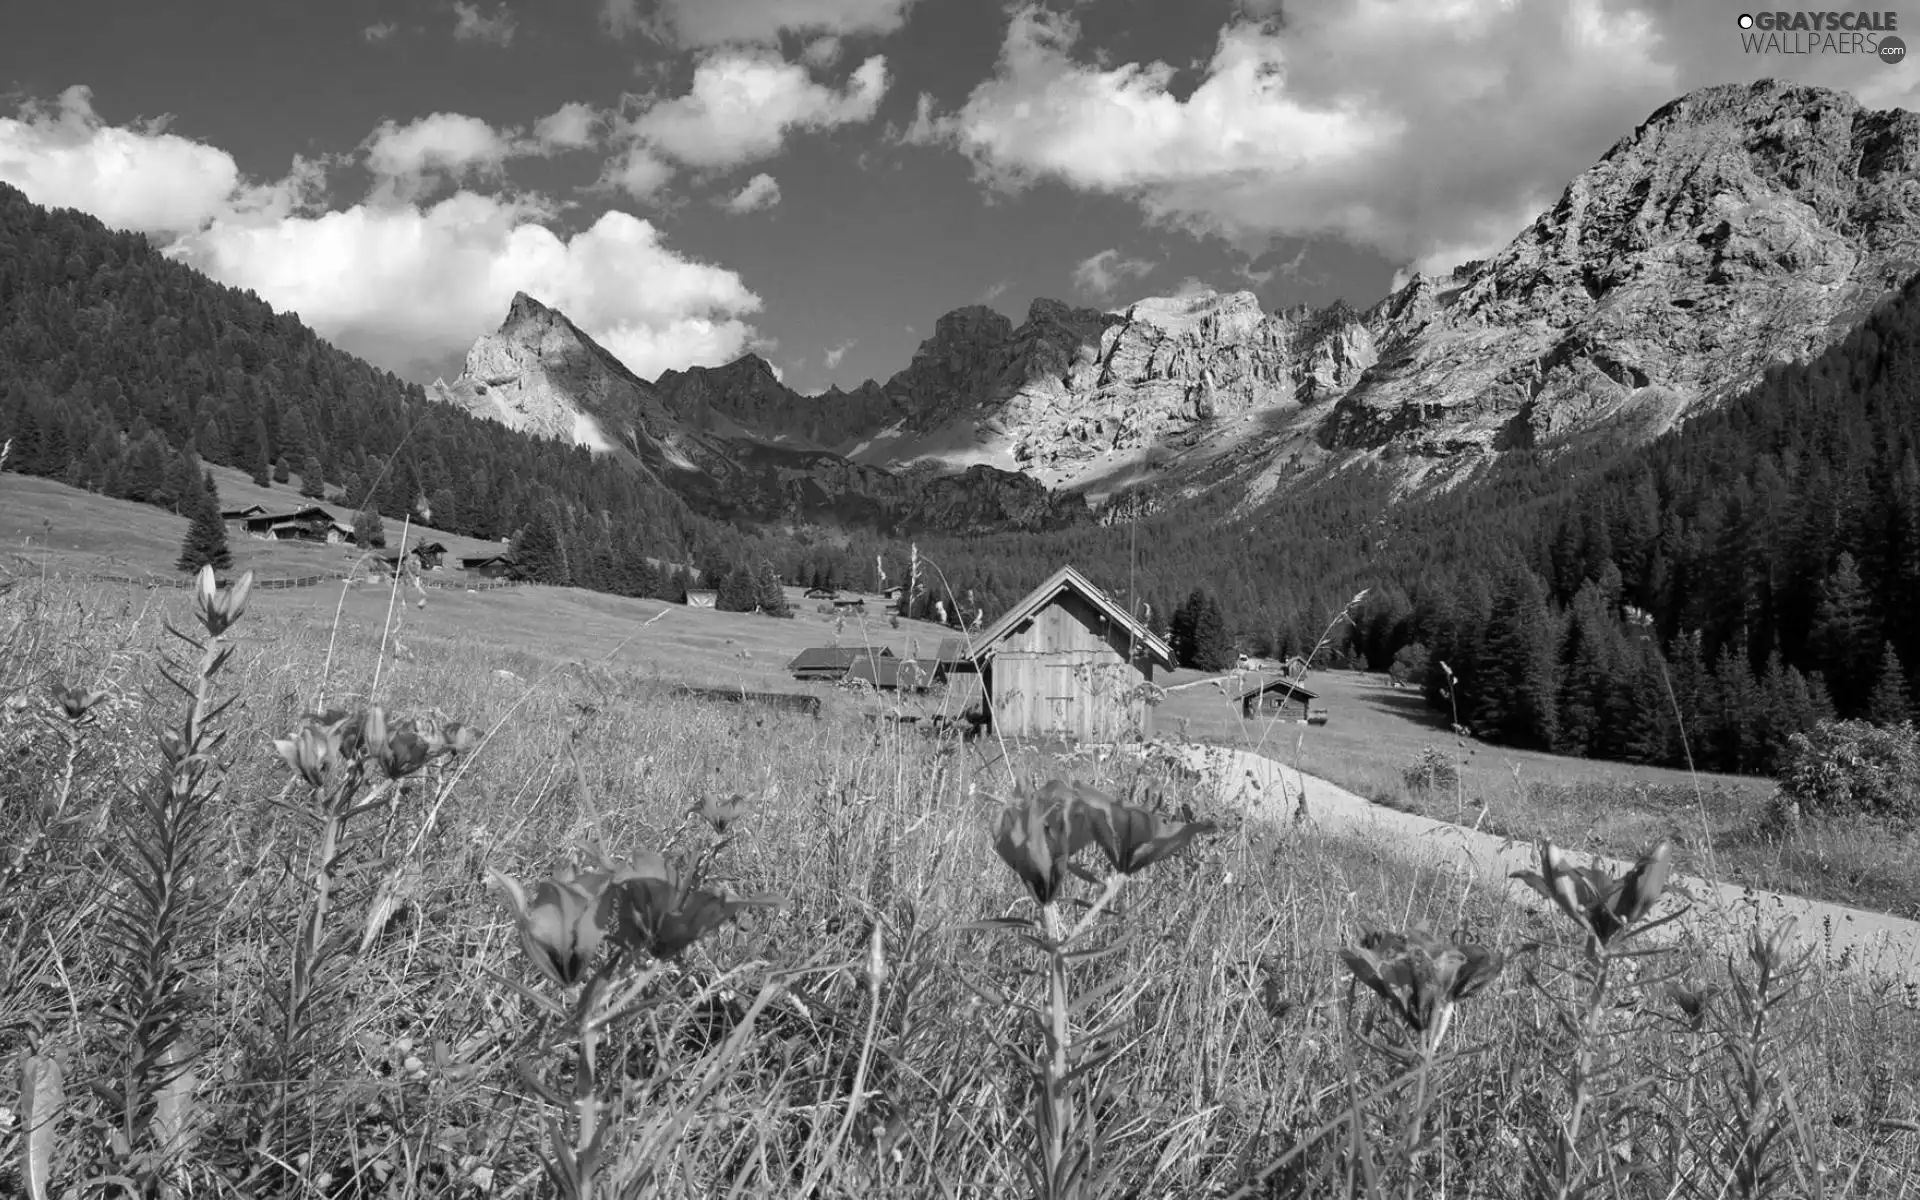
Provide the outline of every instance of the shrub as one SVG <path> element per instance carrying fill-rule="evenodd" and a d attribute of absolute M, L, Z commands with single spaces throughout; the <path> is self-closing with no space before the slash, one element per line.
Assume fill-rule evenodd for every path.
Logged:
<path fill-rule="evenodd" d="M 1870 814 L 1909 820 L 1920 818 L 1920 735 L 1911 723 L 1879 727 L 1863 721 L 1822 721 L 1811 731 L 1790 736 L 1780 777 L 1781 794 L 1808 815 Z"/>
<path fill-rule="evenodd" d="M 1403 770 L 1403 781 L 1409 790 L 1447 791 L 1455 789 L 1459 780 L 1458 766 L 1443 750 L 1433 746 L 1425 746 Z"/>

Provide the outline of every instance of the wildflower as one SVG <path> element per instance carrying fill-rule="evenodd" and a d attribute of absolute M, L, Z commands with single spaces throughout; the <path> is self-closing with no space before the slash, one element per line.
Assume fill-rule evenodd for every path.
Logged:
<path fill-rule="evenodd" d="M 217 587 L 211 566 L 203 566 L 196 580 L 194 601 L 196 615 L 211 636 L 218 637 L 241 618 L 253 580 L 253 572 L 247 571 L 237 583 L 229 587 Z"/>
<path fill-rule="evenodd" d="M 1382 997 L 1413 1032 L 1428 1035 L 1436 1045 L 1450 1020 L 1453 1007 L 1482 990 L 1504 967 L 1504 957 L 1496 950 L 1476 943 L 1442 939 L 1418 929 L 1407 935 L 1386 931 L 1369 931 L 1362 936 L 1359 947 L 1341 949 L 1340 956 L 1357 979 Z"/>
<path fill-rule="evenodd" d="M 1106 800 L 1089 806 L 1092 838 L 1116 871 L 1130 876 L 1182 850 L 1199 834 L 1213 831 L 1218 827 L 1211 821 L 1174 822 L 1156 811 L 1112 801 Z"/>
<path fill-rule="evenodd" d="M 566 868 L 538 884 L 531 902 L 519 881 L 495 871 L 492 879 L 505 893 L 519 929 L 523 948 L 536 967 L 554 984 L 567 988 L 584 980 L 589 965 L 606 937 L 602 916 L 609 877 L 600 873 L 578 875 Z"/>
<path fill-rule="evenodd" d="M 343 759 L 353 759 L 359 755 L 363 742 L 365 714 L 351 713 L 342 709 L 327 709 L 322 711 L 303 714 L 302 720 L 318 727 L 333 736 L 338 752 Z"/>
<path fill-rule="evenodd" d="M 1681 1012 L 1686 1019 L 1689 1028 L 1696 1032 L 1702 1028 L 1710 1002 L 1717 989 L 1712 984 L 1700 983 L 1684 984 L 1678 980 L 1668 984 L 1666 991 L 1667 996 Z"/>
<path fill-rule="evenodd" d="M 1092 840 L 1092 823 L 1089 818 L 1090 803 L 1105 803 L 1105 798 L 1092 789 L 1054 779 L 1036 793 L 1002 809 L 993 837 L 996 852 L 1024 883 L 1037 902 L 1043 906 L 1054 901 L 1065 881 L 1069 860 Z"/>
<path fill-rule="evenodd" d="M 323 786 L 326 771 L 330 764 L 340 756 L 338 735 L 309 724 L 301 727 L 291 739 L 275 739 L 273 745 L 278 754 L 312 787 L 317 789 Z"/>
<path fill-rule="evenodd" d="M 417 771 L 424 766 L 433 753 L 433 749 L 427 737 L 420 733 L 414 721 L 408 719 L 397 723 L 388 731 L 384 741 L 370 746 L 375 757 L 389 778 L 397 780 Z"/>
<path fill-rule="evenodd" d="M 724 796 L 714 793 L 706 795 L 692 811 L 697 814 L 709 824 L 717 835 L 724 835 L 730 826 L 742 817 L 748 807 L 746 797 L 737 793 L 730 796 Z"/>
<path fill-rule="evenodd" d="M 656 853 L 643 850 L 615 869 L 611 897 L 612 935 L 616 943 L 635 951 L 644 951 L 656 959 L 673 959 L 746 908 L 771 904 L 769 898 L 731 899 L 695 886 L 675 866 Z"/>
<path fill-rule="evenodd" d="M 89 711 L 103 701 L 108 694 L 104 691 L 90 691 L 77 687 L 69 687 L 56 683 L 52 688 L 52 694 L 70 721 L 78 723 L 88 715 Z"/>
<path fill-rule="evenodd" d="M 1665 892 L 1671 865 L 1671 847 L 1663 840 L 1617 881 L 1601 867 L 1574 868 L 1559 848 L 1544 840 L 1540 847 L 1541 870 L 1516 872 L 1512 875 L 1560 907 L 1576 924 L 1589 931 L 1601 945 L 1645 918 Z"/>

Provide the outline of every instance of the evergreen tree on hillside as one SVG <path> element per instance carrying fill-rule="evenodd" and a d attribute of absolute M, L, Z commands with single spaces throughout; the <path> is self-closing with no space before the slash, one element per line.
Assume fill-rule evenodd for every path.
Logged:
<path fill-rule="evenodd" d="M 220 501 L 210 476 L 204 479 L 197 502 L 190 515 L 190 521 L 176 565 L 180 570 L 191 573 L 197 572 L 204 566 L 211 566 L 217 573 L 229 570 L 232 565 L 232 558 L 220 512 Z"/>
<path fill-rule="evenodd" d="M 1176 663 L 1183 668 L 1196 666 L 1195 631 L 1200 613 L 1204 610 L 1206 599 L 1204 592 L 1196 588 L 1173 612 L 1169 621 L 1169 642 Z"/>
<path fill-rule="evenodd" d="M 1558 634 L 1540 582 L 1530 569 L 1517 565 L 1511 568 L 1494 604 L 1486 637 L 1483 688 L 1479 691 L 1480 717 L 1504 743 L 1546 749 L 1557 740 Z"/>
<path fill-rule="evenodd" d="M 752 612 L 759 602 L 759 586 L 754 576 L 745 566 L 733 567 L 721 580 L 715 600 L 715 608 L 720 611 L 737 612 Z"/>
<path fill-rule="evenodd" d="M 1867 708 L 1867 719 L 1877 725 L 1888 726 L 1913 720 L 1913 711 L 1904 669 L 1891 641 L 1884 643 L 1875 685 L 1869 697 Z"/>
<path fill-rule="evenodd" d="M 1821 586 L 1812 635 L 1813 647 L 1821 670 L 1830 682 L 1837 707 L 1843 716 L 1858 715 L 1866 702 L 1868 690 L 1876 676 L 1873 670 L 1873 630 L 1868 595 L 1852 553 L 1841 552 L 1833 570 Z"/>
<path fill-rule="evenodd" d="M 1223 671 L 1235 666 L 1236 656 L 1234 645 L 1228 633 L 1223 613 L 1217 599 L 1211 596 L 1204 596 L 1194 620 L 1192 638 L 1193 666 L 1204 671 Z"/>
<path fill-rule="evenodd" d="M 789 610 L 783 586 L 771 563 L 763 560 L 756 583 L 756 597 L 758 605 L 763 612 L 773 616 L 785 616 Z"/>
<path fill-rule="evenodd" d="M 301 485 L 299 493 L 302 497 L 313 499 L 325 499 L 324 471 L 316 457 L 309 455 L 303 462 L 301 473 Z"/>
<path fill-rule="evenodd" d="M 513 577 L 519 580 L 555 586 L 568 586 L 573 582 L 559 532 L 548 514 L 540 512 L 534 515 L 518 533 L 512 543 Z"/>
<path fill-rule="evenodd" d="M 291 476 L 291 467 L 286 457 L 282 455 L 275 462 L 272 475 L 273 481 L 282 484 L 289 483 Z"/>
<path fill-rule="evenodd" d="M 384 548 L 386 543 L 383 521 L 379 513 L 370 508 L 359 510 L 354 519 L 353 526 L 355 544 L 363 549 Z"/>

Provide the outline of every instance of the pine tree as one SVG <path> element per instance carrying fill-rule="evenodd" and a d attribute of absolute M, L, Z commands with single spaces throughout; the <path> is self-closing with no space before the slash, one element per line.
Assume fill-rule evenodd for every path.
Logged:
<path fill-rule="evenodd" d="M 568 586 L 571 582 L 559 533 L 550 517 L 544 512 L 538 512 L 519 532 L 512 542 L 513 576 L 519 580 L 556 586 Z"/>
<path fill-rule="evenodd" d="M 1831 682 L 1835 702 L 1842 715 L 1858 714 L 1865 701 L 1872 677 L 1871 626 L 1868 595 L 1852 555 L 1842 551 L 1832 572 L 1821 587 L 1812 638 L 1819 669 Z"/>
<path fill-rule="evenodd" d="M 756 582 L 756 600 L 761 611 L 772 616 L 786 616 L 789 611 L 784 589 L 771 563 L 763 561 Z"/>
<path fill-rule="evenodd" d="M 1184 602 L 1173 611 L 1169 624 L 1169 639 L 1176 663 L 1183 667 L 1195 666 L 1195 650 L 1194 639 L 1196 622 L 1205 605 L 1205 593 L 1196 588 Z"/>
<path fill-rule="evenodd" d="M 232 567 L 232 558 L 220 512 L 220 502 L 210 477 L 203 482 L 197 505 L 191 513 L 191 519 L 177 564 L 180 570 L 191 573 L 197 572 L 204 566 L 211 566 L 216 571 L 226 571 Z"/>
<path fill-rule="evenodd" d="M 300 496 L 312 499 L 324 499 L 325 493 L 323 469 L 316 457 L 309 455 L 302 463 Z"/>
<path fill-rule="evenodd" d="M 354 519 L 353 526 L 355 543 L 362 548 L 384 548 L 386 544 L 383 521 L 379 514 L 369 507 L 357 513 Z"/>
<path fill-rule="evenodd" d="M 751 612 L 759 603 L 759 587 L 754 577 L 743 564 L 729 571 L 721 581 L 715 600 L 715 608 L 720 611 L 737 612 Z"/>
<path fill-rule="evenodd" d="M 274 482 L 284 484 L 290 481 L 291 475 L 291 467 L 286 457 L 282 455 L 275 461 L 272 478 Z"/>
<path fill-rule="evenodd" d="M 1904 668 L 1899 659 L 1892 643 L 1884 642 L 1876 682 L 1867 704 L 1867 719 L 1878 726 L 1895 725 L 1913 720 L 1913 711 Z"/>
<path fill-rule="evenodd" d="M 1211 596 L 1204 596 L 1194 623 L 1192 636 L 1193 648 L 1193 666 L 1204 671 L 1221 671 L 1233 667 L 1235 660 L 1235 652 L 1218 600 Z"/>

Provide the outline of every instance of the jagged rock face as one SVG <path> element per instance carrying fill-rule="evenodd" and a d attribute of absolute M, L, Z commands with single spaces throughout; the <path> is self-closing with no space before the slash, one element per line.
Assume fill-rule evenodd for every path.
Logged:
<path fill-rule="evenodd" d="M 1697 406 L 1728 397 L 1756 381 L 1767 366 L 1815 354 L 1836 340 L 1920 266 L 1920 114 L 1866 111 L 1844 93 L 1769 83 L 1703 89 L 1666 106 L 1573 182 L 1556 205 L 1497 256 L 1440 280 L 1416 279 L 1366 315 L 1381 359 L 1340 401 L 1319 434 L 1335 451 L 1397 447 L 1428 459 L 1474 458 L 1506 448 L 1547 447 L 1581 436 L 1654 435 Z"/>
<path fill-rule="evenodd" d="M 1374 359 L 1372 336 L 1358 316 L 1342 306 L 1287 315 L 1268 314 L 1251 293 L 1202 293 L 1140 301 L 1123 312 L 1101 312 L 1038 299 L 1018 328 L 990 308 L 965 308 L 942 318 L 911 364 L 883 389 L 902 413 L 898 430 L 863 449 L 874 461 L 954 461 L 970 455 L 1052 473 L 1066 483 L 1102 459 L 1142 452 L 1208 423 L 1265 411 L 1288 410 L 1341 395 Z"/>
<path fill-rule="evenodd" d="M 652 439 L 670 438 L 674 425 L 651 387 L 573 325 L 564 315 L 521 293 L 515 295 L 505 321 L 496 333 L 478 339 L 468 353 L 462 374 L 451 385 L 436 379 L 431 391 L 437 398 L 531 435 L 573 442 L 599 450 L 632 447 L 640 434 Z"/>

